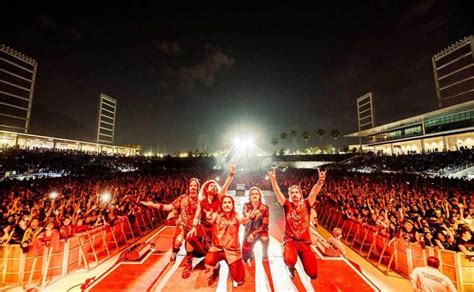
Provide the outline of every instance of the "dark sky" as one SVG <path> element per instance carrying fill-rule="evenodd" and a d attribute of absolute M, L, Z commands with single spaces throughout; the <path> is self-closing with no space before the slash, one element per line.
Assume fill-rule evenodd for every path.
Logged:
<path fill-rule="evenodd" d="M 0 41 L 36 59 L 39 63 L 31 126 L 32 133 L 90 140 L 94 138 L 98 98 L 102 91 L 118 100 L 118 117 L 116 133 L 116 144 L 134 143 L 143 145 L 146 150 L 166 147 L 168 154 L 179 150 L 202 149 L 206 143 L 208 150 L 224 149 L 232 135 L 248 131 L 257 136 L 257 144 L 266 149 L 272 149 L 271 138 L 292 130 L 311 133 L 310 145 L 343 144 L 352 143 L 347 138 L 336 141 L 327 135 L 335 128 L 345 135 L 357 129 L 355 99 L 371 90 L 375 95 L 376 125 L 437 108 L 431 61 L 433 54 L 474 31 L 474 6 L 472 1 L 343 1 L 339 4 L 323 5 L 315 9 L 271 8 L 252 11 L 241 9 L 169 9 L 158 3 L 134 1 L 127 5 L 98 2 L 88 5 L 81 1 L 66 7 L 31 7 L 26 11 L 25 5 L 2 10 Z M 326 136 L 322 141 L 315 135 L 318 128 L 326 129 Z"/>

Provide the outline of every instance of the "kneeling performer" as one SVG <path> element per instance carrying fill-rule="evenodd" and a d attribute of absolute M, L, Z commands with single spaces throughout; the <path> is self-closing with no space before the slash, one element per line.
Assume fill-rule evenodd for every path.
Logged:
<path fill-rule="evenodd" d="M 223 197 L 220 211 L 213 214 L 211 219 L 212 225 L 211 231 L 212 233 L 212 245 L 205 258 L 205 264 L 208 269 L 213 269 L 208 283 L 210 287 L 218 278 L 220 267 L 218 261 L 225 260 L 229 267 L 230 274 L 235 284 L 241 286 L 244 282 L 245 272 L 243 264 L 240 244 L 239 239 L 239 230 L 240 224 L 244 224 L 248 222 L 248 218 L 239 218 L 235 210 L 234 199 L 227 195 Z"/>
<path fill-rule="evenodd" d="M 253 249 L 256 241 L 260 240 L 263 248 L 263 254 L 262 261 L 268 261 L 269 236 L 268 235 L 269 213 L 269 207 L 262 202 L 262 191 L 257 187 L 252 187 L 249 191 L 249 202 L 245 203 L 243 207 L 243 216 L 249 218 L 249 222 L 245 226 L 244 241 L 243 239 L 242 253 L 244 262 L 250 262 L 254 258 Z"/>

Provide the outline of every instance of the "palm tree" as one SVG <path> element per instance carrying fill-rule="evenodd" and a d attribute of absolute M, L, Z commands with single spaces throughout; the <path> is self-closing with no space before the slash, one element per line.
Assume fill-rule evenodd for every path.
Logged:
<path fill-rule="evenodd" d="M 296 148 L 296 144 L 297 132 L 296 130 L 292 130 L 290 133 L 290 136 L 293 140 L 293 147 Z"/>
<path fill-rule="evenodd" d="M 340 135 L 340 134 L 339 130 L 336 129 L 331 132 L 331 135 L 336 141 L 337 139 Z"/>
<path fill-rule="evenodd" d="M 317 134 L 321 139 L 322 140 L 325 133 L 324 129 L 318 129 L 317 132 Z"/>
<path fill-rule="evenodd" d="M 297 134 L 297 131 L 296 130 L 292 130 L 290 133 L 290 135 L 292 138 L 296 138 Z"/>
<path fill-rule="evenodd" d="M 310 134 L 308 132 L 304 132 L 302 135 L 303 140 L 305 141 L 306 147 L 307 149 L 307 144 L 310 138 Z"/>
<path fill-rule="evenodd" d="M 280 135 L 280 136 L 282 143 L 282 148 L 284 143 L 282 142 L 285 141 L 287 139 L 288 135 L 286 132 L 282 132 Z"/>

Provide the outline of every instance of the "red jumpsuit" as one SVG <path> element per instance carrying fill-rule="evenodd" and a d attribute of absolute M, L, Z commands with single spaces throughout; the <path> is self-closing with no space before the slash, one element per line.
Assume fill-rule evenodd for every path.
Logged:
<path fill-rule="evenodd" d="M 253 248 L 257 240 L 261 241 L 263 248 L 263 258 L 268 259 L 269 236 L 268 235 L 269 213 L 269 207 L 266 205 L 260 202 L 256 209 L 251 202 L 249 202 L 244 204 L 243 209 L 243 214 L 251 214 L 254 209 L 259 211 L 255 217 L 250 216 L 250 221 L 245 225 L 244 242 L 243 240 L 242 252 L 243 260 L 246 261 L 253 258 Z M 253 235 L 254 239 L 252 242 L 248 242 L 249 235 Z"/>
<path fill-rule="evenodd" d="M 311 207 L 307 199 L 302 200 L 296 207 L 286 198 L 283 206 L 285 215 L 285 233 L 283 245 L 283 255 L 285 264 L 290 267 L 294 267 L 299 256 L 303 264 L 304 270 L 311 279 L 316 279 L 318 273 L 316 257 L 311 249 L 310 224 L 310 213 Z"/>
<path fill-rule="evenodd" d="M 240 224 L 236 213 L 226 214 L 222 212 L 219 212 L 211 228 L 212 236 L 212 245 L 209 251 L 206 255 L 205 262 L 206 266 L 216 266 L 219 261 L 224 260 L 226 261 L 229 267 L 230 275 L 232 276 L 233 280 L 240 284 L 244 282 L 245 273 L 239 239 L 239 230 Z"/>

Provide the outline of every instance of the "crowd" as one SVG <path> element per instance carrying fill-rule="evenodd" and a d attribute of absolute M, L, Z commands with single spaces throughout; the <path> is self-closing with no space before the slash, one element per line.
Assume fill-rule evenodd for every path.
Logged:
<path fill-rule="evenodd" d="M 88 154 L 16 150 L 0 156 L 2 168 L 16 166 L 26 168 L 39 165 L 54 169 L 64 169 L 65 163 L 59 157 L 68 156 L 67 168 L 83 174 L 69 176 L 22 181 L 11 180 L 0 182 L 0 244 L 19 244 L 26 249 L 38 238 L 56 236 L 66 238 L 104 224 L 114 224 L 114 219 L 126 216 L 133 221 L 142 207 L 137 203 L 142 200 L 150 199 L 156 202 L 170 202 L 186 191 L 186 182 L 194 176 L 202 182 L 209 179 L 219 180 L 224 172 L 207 167 L 190 169 L 151 168 L 128 173 L 112 171 L 119 165 L 136 165 L 136 160 L 145 165 L 147 160 L 121 157 L 112 158 Z M 425 178 L 409 174 L 363 174 L 344 171 L 339 167 L 329 170 L 325 186 L 317 199 L 321 203 L 338 209 L 348 218 L 370 225 L 391 237 L 403 237 L 408 241 L 463 252 L 467 255 L 474 255 L 472 235 L 474 228 L 474 182 L 439 178 Z M 299 185 L 306 195 L 319 178 L 315 170 L 280 169 L 278 173 L 279 183 L 284 193 L 290 185 Z M 382 159 L 389 167 L 426 169 L 435 163 L 429 153 L 430 159 L 407 156 L 374 158 L 370 163 Z M 230 189 L 234 189 L 237 184 L 245 184 L 247 188 L 255 186 L 265 190 L 272 189 L 266 170 L 237 173 Z M 454 154 L 444 154 L 447 162 L 454 157 L 472 159 L 472 150 Z M 424 163 L 429 166 L 419 166 Z"/>
<path fill-rule="evenodd" d="M 410 173 L 425 173 L 430 174 L 443 172 L 443 170 L 452 169 L 462 165 L 470 165 L 474 164 L 474 149 L 462 149 L 464 150 L 445 152 L 437 152 L 418 154 L 392 155 L 374 154 L 366 154 L 355 157 L 339 165 L 339 168 L 343 169 L 362 170 L 367 170 L 367 172 L 381 172 L 386 171 Z"/>
<path fill-rule="evenodd" d="M 338 209 L 343 213 L 346 219 L 352 219 L 364 224 L 369 225 L 390 236 L 390 238 L 399 237 L 413 243 L 418 242 L 424 246 L 429 246 L 456 251 L 460 251 L 469 256 L 474 256 L 474 247 L 472 236 L 474 229 L 474 182 L 459 180 L 453 180 L 442 178 L 423 178 L 418 176 L 403 174 L 396 175 L 390 174 L 353 174 L 335 172 L 330 175 L 325 190 L 319 197 L 320 202 Z"/>
<path fill-rule="evenodd" d="M 42 148 L 27 150 L 16 148 L 9 148 L 0 150 L 0 181 L 21 175 L 24 177 L 46 177 L 53 172 L 59 176 L 63 176 L 72 175 L 76 176 L 115 172 L 125 169 L 132 168 L 136 158 L 116 155 L 112 156 L 72 150 L 60 150 L 42 149 Z"/>
<path fill-rule="evenodd" d="M 19 244 L 26 249 L 49 230 L 62 238 L 68 238 L 74 235 L 105 224 L 114 225 L 115 219 L 126 216 L 133 222 L 141 208 L 138 202 L 146 198 L 163 202 L 171 201 L 186 190 L 186 180 L 191 173 L 173 172 L 162 171 L 151 176 L 145 176 L 138 174 L 130 175 L 125 173 L 99 176 L 51 178 L 27 181 L 19 181 L 3 182 L 0 186 L 0 244 Z"/>

